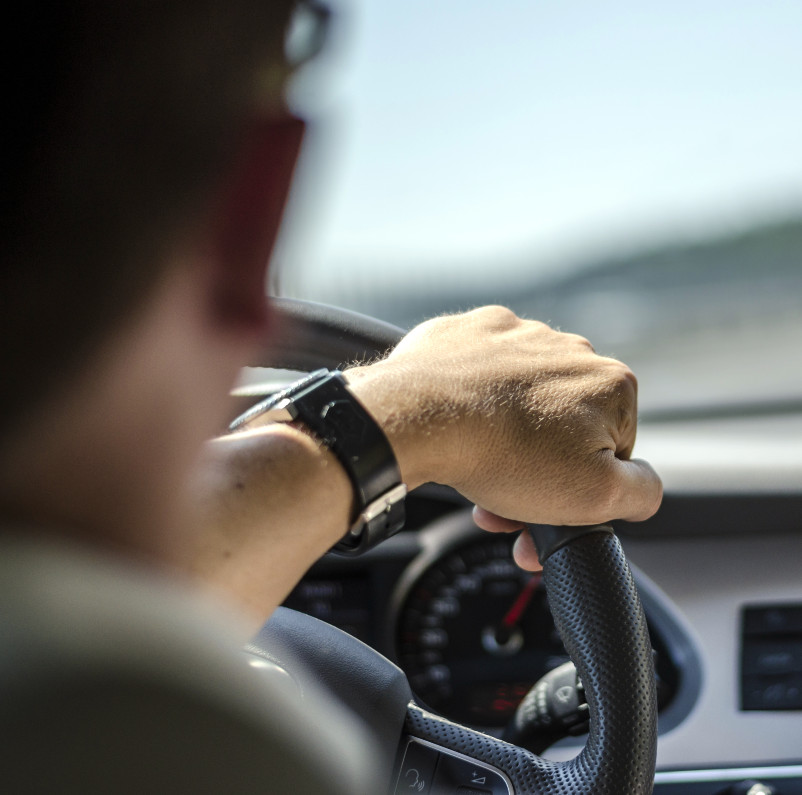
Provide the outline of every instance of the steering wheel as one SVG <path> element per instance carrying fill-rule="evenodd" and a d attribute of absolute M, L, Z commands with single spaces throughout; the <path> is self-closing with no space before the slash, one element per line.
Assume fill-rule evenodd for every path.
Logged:
<path fill-rule="evenodd" d="M 416 704 L 403 673 L 384 657 L 343 632 L 304 615 L 280 608 L 248 647 L 249 652 L 291 666 L 291 656 L 299 657 L 319 686 L 321 682 L 358 715 L 381 745 L 389 791 L 397 793 L 486 793 L 562 795 L 636 795 L 652 792 L 656 758 L 657 716 L 653 656 L 642 606 L 619 541 L 609 527 L 558 528 L 541 526 L 531 529 L 544 567 L 543 577 L 556 627 L 581 678 L 589 708 L 590 728 L 585 746 L 575 758 L 564 762 L 547 761 L 531 752 L 434 715 Z M 272 307 L 279 331 L 256 365 L 298 370 L 338 366 L 355 359 L 370 359 L 395 345 L 404 332 L 392 325 L 342 309 L 287 299 L 273 299 Z"/>

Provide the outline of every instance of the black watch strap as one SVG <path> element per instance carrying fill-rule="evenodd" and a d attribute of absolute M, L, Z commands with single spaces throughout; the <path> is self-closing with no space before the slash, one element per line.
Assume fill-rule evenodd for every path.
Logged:
<path fill-rule="evenodd" d="M 404 499 L 406 491 L 393 450 L 382 429 L 351 392 L 342 373 L 338 371 L 318 370 L 254 406 L 230 424 L 230 430 L 240 429 L 257 417 L 278 422 L 300 421 L 332 451 L 346 471 L 354 487 L 355 507 L 351 528 L 333 550 L 343 554 L 360 554 L 400 530 L 404 523 Z"/>

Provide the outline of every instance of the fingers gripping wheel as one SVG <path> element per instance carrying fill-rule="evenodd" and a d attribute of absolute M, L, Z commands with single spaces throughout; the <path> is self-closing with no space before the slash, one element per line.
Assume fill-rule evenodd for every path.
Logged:
<path fill-rule="evenodd" d="M 411 704 L 406 717 L 406 732 L 503 770 L 519 795 L 591 795 L 639 795 L 652 792 L 656 751 L 656 698 L 651 647 L 639 597 L 619 543 L 609 527 L 573 528 L 548 528 L 540 526 L 532 529 L 544 569 L 544 578 L 555 623 L 585 687 L 590 715 L 590 733 L 585 747 L 575 759 L 564 763 L 549 762 L 520 748 L 438 718 Z M 271 309 L 275 323 L 274 333 L 255 365 L 300 369 L 334 368 L 352 359 L 369 359 L 393 347 L 402 338 L 402 330 L 371 318 L 332 307 L 285 299 L 272 299 Z"/>
<path fill-rule="evenodd" d="M 409 708 L 406 727 L 409 734 L 486 763 L 506 772 L 517 794 L 570 795 L 638 795 L 652 792 L 656 756 L 657 718 L 655 683 L 651 646 L 642 607 L 620 544 L 609 527 L 599 526 L 588 528 L 533 528 L 533 533 L 544 567 L 544 579 L 555 624 L 584 684 L 590 715 L 590 732 L 585 747 L 575 759 L 562 763 L 549 762 L 529 752 L 432 716 L 414 705 Z"/>

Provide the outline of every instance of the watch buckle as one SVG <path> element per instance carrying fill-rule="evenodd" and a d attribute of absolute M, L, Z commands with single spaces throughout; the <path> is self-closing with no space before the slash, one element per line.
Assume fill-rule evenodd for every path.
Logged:
<path fill-rule="evenodd" d="M 367 505 L 359 515 L 356 521 L 352 527 L 352 533 L 359 526 L 366 524 L 382 514 L 390 511 L 394 505 L 403 500 L 407 493 L 407 489 L 406 484 L 401 483 L 389 490 Z"/>

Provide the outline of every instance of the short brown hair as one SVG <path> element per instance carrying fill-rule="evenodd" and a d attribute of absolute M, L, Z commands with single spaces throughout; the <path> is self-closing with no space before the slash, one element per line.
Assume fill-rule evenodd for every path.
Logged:
<path fill-rule="evenodd" d="M 19 5 L 4 27 L 6 149 L 4 153 L 3 265 L 0 274 L 0 375 L 2 379 L 1 436 L 24 408 L 85 361 L 108 332 L 143 301 L 163 272 L 165 247 L 202 209 L 233 152 L 240 129 L 254 109 L 256 85 L 278 75 L 283 67 L 283 42 L 293 0 L 35 0 Z M 280 80 L 274 79 L 268 93 L 278 94 Z"/>

